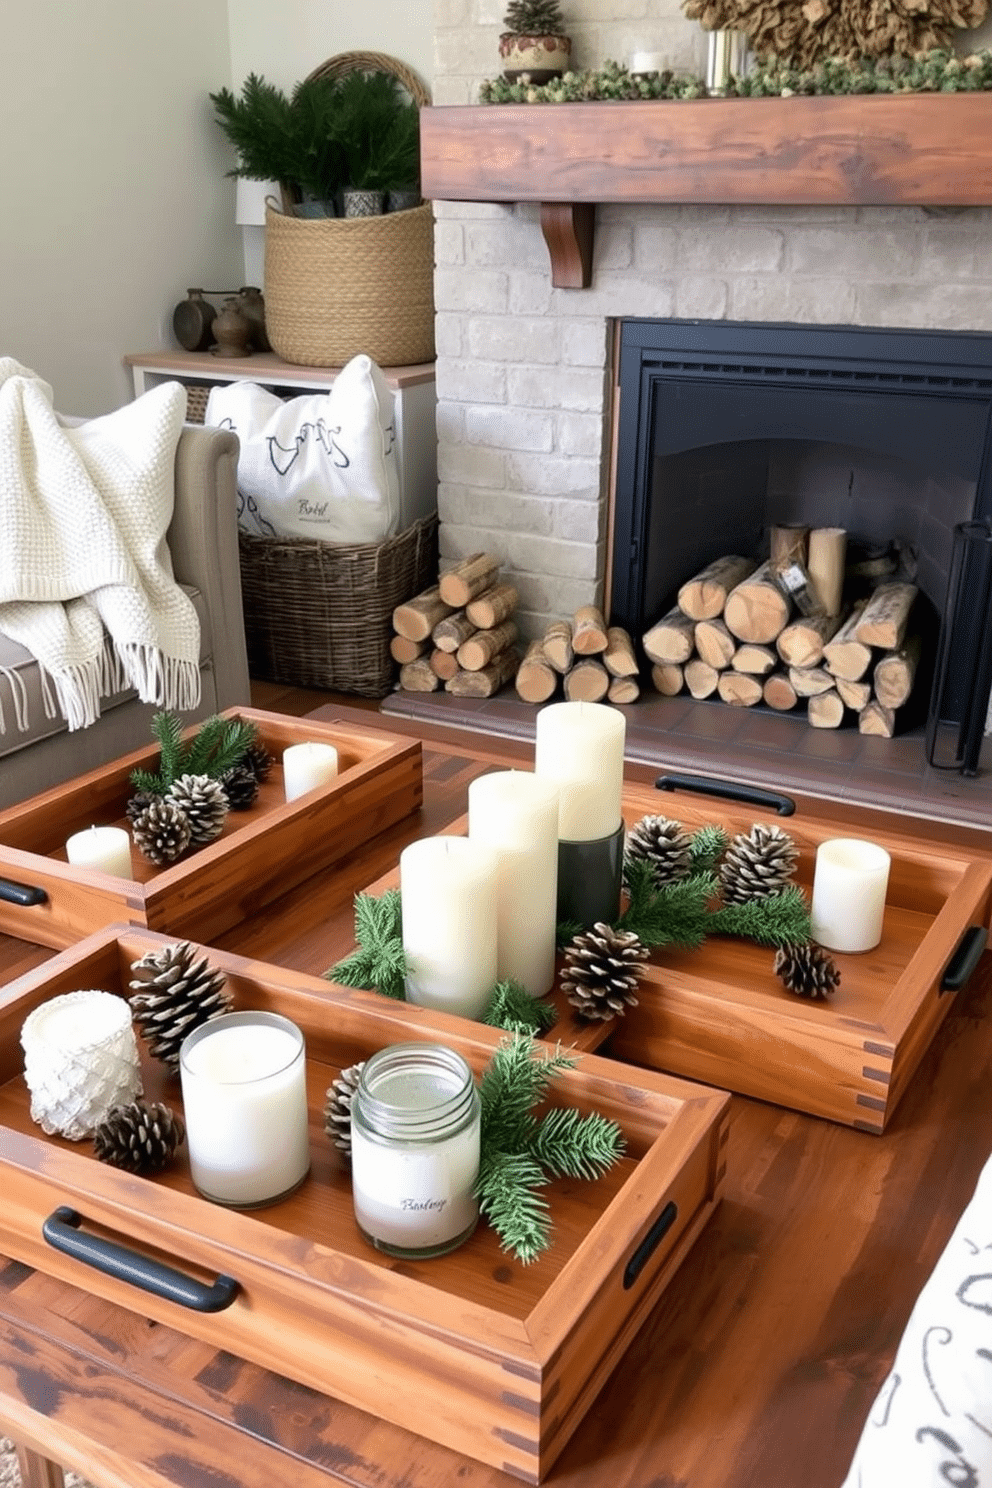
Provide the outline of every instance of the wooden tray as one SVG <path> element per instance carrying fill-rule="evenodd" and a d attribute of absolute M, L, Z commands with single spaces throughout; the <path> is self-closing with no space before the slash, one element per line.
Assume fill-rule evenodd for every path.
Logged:
<path fill-rule="evenodd" d="M 951 1004 L 953 992 L 941 986 L 945 973 L 972 926 L 986 928 L 992 908 L 992 854 L 941 842 L 941 823 L 920 821 L 918 837 L 893 814 L 884 829 L 869 833 L 846 822 L 843 807 L 824 803 L 822 815 L 799 814 L 777 821 L 801 849 L 796 880 L 810 896 L 817 845 L 828 837 L 868 835 L 891 853 L 892 862 L 881 944 L 869 954 L 832 954 L 843 980 L 829 1001 L 811 1003 L 788 992 L 773 971 L 774 951 L 742 940 L 714 937 L 696 951 L 654 950 L 635 1006 L 615 1021 L 580 1020 L 557 987 L 552 996 L 560 1017 L 546 1037 L 572 1046 L 617 1057 L 628 1064 L 662 1070 L 880 1134 Z M 624 790 L 624 816 L 628 829 L 648 813 L 680 820 L 690 832 L 710 822 L 723 826 L 731 836 L 777 818 L 768 809 L 661 791 L 628 783 Z M 399 885 L 396 870 L 367 887 L 374 896 Z M 468 831 L 465 815 L 445 830 L 458 835 Z"/>
<path fill-rule="evenodd" d="M 788 992 L 773 971 L 774 951 L 744 941 L 716 937 L 696 951 L 655 950 L 637 1005 L 613 1024 L 607 1050 L 621 1059 L 668 1071 L 880 1134 L 950 1006 L 953 993 L 940 987 L 947 968 L 971 926 L 986 927 L 992 905 L 992 854 L 942 843 L 939 822 L 911 823 L 890 816 L 884 829 L 868 831 L 845 824 L 843 807 L 824 803 L 822 817 L 799 813 L 777 822 L 801 849 L 797 881 L 810 895 L 817 847 L 824 839 L 841 836 L 868 837 L 888 850 L 892 859 L 881 945 L 864 955 L 831 952 L 842 982 L 827 1002 L 809 1002 Z M 731 835 L 776 818 L 761 809 L 660 792 L 644 785 L 625 788 L 624 813 L 628 828 L 648 813 L 680 820 L 690 831 L 708 822 L 720 823 Z"/>
<path fill-rule="evenodd" d="M 275 763 L 251 810 L 229 813 L 221 837 L 173 864 L 159 869 L 132 846 L 133 882 L 67 863 L 64 844 L 71 834 L 94 825 L 128 826 L 124 807 L 133 790 L 128 780 L 134 767 L 154 767 L 160 752 L 156 743 L 0 813 L 0 879 L 41 891 L 43 902 L 27 905 L 7 902 L 0 891 L 0 932 L 52 947 L 66 947 L 109 922 L 125 922 L 206 941 L 216 937 L 307 878 L 331 866 L 362 843 L 420 808 L 423 798 L 421 743 L 372 729 L 364 733 L 340 724 L 293 718 L 239 706 L 222 715 L 253 720 Z M 281 754 L 288 745 L 309 740 L 332 743 L 339 752 L 339 775 L 334 781 L 290 803 L 285 802 Z"/>
<path fill-rule="evenodd" d="M 0 1025 L 0 1161 L 5 1197 L 0 1216 L 3 1253 L 529 1481 L 537 1481 L 550 1467 L 690 1248 L 719 1199 L 725 1168 L 728 1096 L 655 1073 L 626 1070 L 592 1055 L 555 1082 L 553 1103 L 597 1110 L 621 1123 L 629 1148 L 622 1162 L 597 1182 L 556 1181 L 546 1190 L 554 1226 L 553 1248 L 526 1268 L 502 1252 L 494 1232 L 483 1224 L 460 1250 L 428 1262 L 394 1261 L 365 1245 L 354 1224 L 349 1176 L 323 1129 L 324 1094 L 342 1068 L 395 1041 L 439 1040 L 458 1050 L 479 1073 L 502 1037 L 499 1031 L 209 949 L 209 961 L 226 971 L 236 1006 L 278 1010 L 305 1032 L 313 1169 L 301 1189 L 271 1208 L 244 1214 L 213 1205 L 194 1193 L 183 1150 L 176 1166 L 152 1178 L 125 1174 L 92 1158 L 90 1144 L 45 1137 L 30 1118 L 18 1036 L 26 1013 L 48 998 L 82 987 L 126 994 L 131 962 L 167 938 L 145 931 L 114 925 L 7 986 Z M 222 1274 L 240 1283 L 232 1305 L 216 1313 L 194 1311 L 101 1273 L 45 1244 L 41 1224 L 61 1205 L 82 1216 L 82 1232 L 102 1235 L 210 1285 Z M 146 1096 L 180 1108 L 178 1080 L 146 1067 Z"/>

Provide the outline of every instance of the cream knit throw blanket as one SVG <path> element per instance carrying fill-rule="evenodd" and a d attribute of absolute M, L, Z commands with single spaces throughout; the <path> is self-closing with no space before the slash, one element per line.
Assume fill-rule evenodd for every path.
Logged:
<path fill-rule="evenodd" d="M 111 414 L 76 427 L 62 427 L 53 409 L 51 387 L 11 358 L 0 358 L 0 630 L 25 647 L 50 677 L 70 729 L 88 726 L 99 716 L 99 699 L 126 686 L 134 687 L 142 701 L 177 710 L 190 710 L 200 701 L 199 622 L 191 602 L 175 582 L 165 536 L 173 513 L 175 453 L 185 414 L 185 390 L 177 383 L 166 383 Z"/>

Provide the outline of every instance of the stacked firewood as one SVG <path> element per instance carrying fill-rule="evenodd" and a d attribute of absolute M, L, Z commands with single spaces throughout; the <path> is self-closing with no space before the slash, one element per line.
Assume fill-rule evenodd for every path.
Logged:
<path fill-rule="evenodd" d="M 438 583 L 395 609 L 392 618 L 394 633 L 390 646 L 392 656 L 400 665 L 399 688 L 415 692 L 433 692 L 442 686 L 456 696 L 490 697 L 514 677 L 520 658 L 516 644 L 518 631 L 514 618 L 518 596 L 515 587 L 500 580 L 498 558 L 485 552 L 471 555 L 440 574 Z"/>
<path fill-rule="evenodd" d="M 922 637 L 910 628 L 918 591 L 914 584 L 899 578 L 884 580 L 852 603 L 844 600 L 847 535 L 841 528 L 773 527 L 770 531 L 770 556 L 763 564 L 735 555 L 720 557 L 680 587 L 676 606 L 645 634 L 642 644 L 652 664 L 652 679 L 658 691 L 669 696 L 687 689 L 694 698 L 718 697 L 730 705 L 750 707 L 762 702 L 777 711 L 790 711 L 805 701 L 808 723 L 817 728 L 837 729 L 852 711 L 861 733 L 893 737 L 898 713 L 910 697 L 921 655 Z"/>
<path fill-rule="evenodd" d="M 600 608 L 590 605 L 576 609 L 571 619 L 551 622 L 542 637 L 531 642 L 516 673 L 515 689 L 522 700 L 532 703 L 546 702 L 554 695 L 560 682 L 566 701 L 634 703 L 640 694 L 638 663 L 631 636 L 622 627 L 608 626 Z"/>

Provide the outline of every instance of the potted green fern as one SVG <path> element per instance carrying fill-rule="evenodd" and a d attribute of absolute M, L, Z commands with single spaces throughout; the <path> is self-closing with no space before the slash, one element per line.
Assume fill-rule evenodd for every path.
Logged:
<path fill-rule="evenodd" d="M 571 41 L 564 31 L 565 23 L 557 0 L 510 0 L 504 19 L 505 31 L 500 35 L 499 50 L 505 79 L 516 80 L 526 75 L 533 84 L 544 84 L 562 75 L 570 66 Z"/>

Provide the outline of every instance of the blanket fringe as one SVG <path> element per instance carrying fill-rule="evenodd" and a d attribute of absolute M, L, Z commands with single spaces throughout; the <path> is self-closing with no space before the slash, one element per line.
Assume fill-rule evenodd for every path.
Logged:
<path fill-rule="evenodd" d="M 118 648 L 118 656 L 129 683 L 136 688 L 142 701 L 180 712 L 190 711 L 199 705 L 201 694 L 201 679 L 199 665 L 195 662 L 164 656 L 158 648 L 135 643 Z"/>
<path fill-rule="evenodd" d="M 16 726 L 21 733 L 27 732 L 29 725 L 27 706 L 27 690 L 23 679 L 15 669 L 0 665 L 0 677 L 6 679 L 10 690 L 15 716 Z M 6 734 L 7 730 L 2 698 L 0 698 L 0 735 Z"/>

